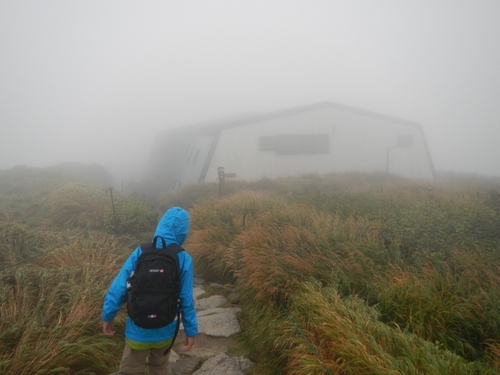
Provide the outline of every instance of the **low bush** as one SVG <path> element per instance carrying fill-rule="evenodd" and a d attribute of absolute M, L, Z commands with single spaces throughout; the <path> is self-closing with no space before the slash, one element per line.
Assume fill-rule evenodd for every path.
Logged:
<path fill-rule="evenodd" d="M 111 207 L 108 207 L 103 216 L 104 227 L 107 232 L 119 235 L 125 235 L 137 237 L 143 241 L 147 240 L 151 240 L 157 225 L 159 218 L 159 214 L 154 207 L 152 202 L 144 196 L 139 194 L 134 193 L 124 198 L 119 196 L 115 196 Z"/>

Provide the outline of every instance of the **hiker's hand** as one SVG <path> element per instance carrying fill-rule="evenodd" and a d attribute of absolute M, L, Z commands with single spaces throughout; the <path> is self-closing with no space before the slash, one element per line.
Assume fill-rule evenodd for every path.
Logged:
<path fill-rule="evenodd" d="M 186 336 L 185 344 L 182 348 L 181 350 L 182 352 L 186 352 L 190 350 L 194 343 L 194 337 L 188 337 Z"/>
<path fill-rule="evenodd" d="M 114 320 L 113 320 L 109 322 L 103 322 L 103 333 L 107 336 L 113 336 L 115 332 L 114 327 Z"/>

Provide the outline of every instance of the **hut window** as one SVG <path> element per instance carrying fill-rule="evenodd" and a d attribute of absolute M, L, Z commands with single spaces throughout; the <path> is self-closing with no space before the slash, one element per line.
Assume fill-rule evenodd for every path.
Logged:
<path fill-rule="evenodd" d="M 278 155 L 297 155 L 320 154 L 328 154 L 330 151 L 330 134 L 291 134 L 287 135 L 281 135 L 262 137 L 259 138 L 259 151 L 274 151 Z"/>

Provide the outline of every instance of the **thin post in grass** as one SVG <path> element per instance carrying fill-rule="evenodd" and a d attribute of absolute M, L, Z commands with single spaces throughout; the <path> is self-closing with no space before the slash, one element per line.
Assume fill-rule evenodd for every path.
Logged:
<path fill-rule="evenodd" d="M 114 202 L 113 195 L 113 187 L 109 187 L 109 188 L 111 199 L 112 208 L 114 221 L 114 228 L 116 231 L 117 227 L 117 219 Z"/>

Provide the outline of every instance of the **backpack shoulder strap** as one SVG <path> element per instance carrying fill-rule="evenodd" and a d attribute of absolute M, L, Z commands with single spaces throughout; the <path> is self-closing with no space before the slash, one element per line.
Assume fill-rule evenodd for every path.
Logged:
<path fill-rule="evenodd" d="M 169 351 L 170 351 L 173 346 L 175 340 L 179 331 L 181 319 L 181 310 L 179 305 L 177 312 L 177 319 L 176 326 L 174 334 L 174 336 L 172 337 L 170 345 L 167 347 L 164 353 L 165 356 Z"/>
<path fill-rule="evenodd" d="M 173 345 L 179 331 L 181 320 L 181 307 L 179 299 L 177 302 L 177 313 L 176 326 L 175 330 L 174 335 L 170 344 L 166 349 L 164 353 L 165 356 L 171 349 Z M 175 255 L 181 251 L 185 251 L 182 247 L 176 244 L 172 244 L 168 246 L 167 245 L 167 249 L 173 251 Z M 180 268 L 179 268 L 177 256 L 175 256 L 176 261 L 179 272 L 180 272 Z"/>

